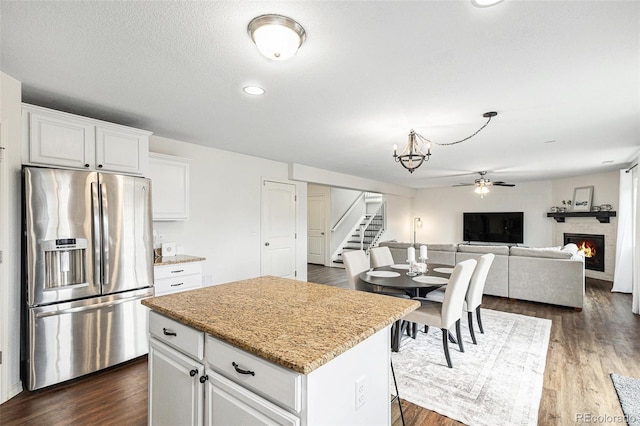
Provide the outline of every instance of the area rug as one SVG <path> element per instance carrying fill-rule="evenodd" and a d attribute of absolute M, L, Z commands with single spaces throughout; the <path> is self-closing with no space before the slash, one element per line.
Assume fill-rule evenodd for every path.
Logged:
<path fill-rule="evenodd" d="M 612 373 L 610 375 L 615 389 L 624 415 L 624 419 L 627 423 L 630 426 L 640 425 L 640 379 L 623 376 Z"/>
<path fill-rule="evenodd" d="M 462 333 L 465 353 L 459 352 L 457 345 L 450 344 L 450 351 L 453 368 L 447 367 L 442 345 L 441 330 L 430 328 L 427 334 L 419 332 L 416 340 L 405 337 L 398 353 L 392 353 L 392 360 L 398 384 L 400 397 L 420 406 L 469 425 L 536 425 L 543 384 L 543 379 L 551 326 L 550 320 L 484 309 L 481 312 L 485 334 L 476 331 L 477 345 L 472 344 L 465 317 L 462 322 Z"/>

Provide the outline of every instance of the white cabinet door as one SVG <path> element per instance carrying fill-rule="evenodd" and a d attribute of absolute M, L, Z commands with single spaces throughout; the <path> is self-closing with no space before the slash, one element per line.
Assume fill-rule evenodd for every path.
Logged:
<path fill-rule="evenodd" d="M 96 128 L 96 152 L 95 156 L 96 168 L 100 170 L 118 172 L 130 174 L 143 174 L 146 170 L 147 166 L 148 144 L 148 135 L 131 131 L 126 131 L 106 126 L 98 125 Z"/>
<path fill-rule="evenodd" d="M 203 420 L 203 412 L 204 386 L 200 381 L 200 377 L 206 377 L 202 364 L 159 342 L 152 338 L 150 342 L 150 349 L 148 358 L 149 366 L 149 425 L 201 425 Z"/>
<path fill-rule="evenodd" d="M 148 166 L 148 142 L 150 132 L 32 105 L 23 104 L 23 164 L 46 165 L 58 167 L 122 173 L 132 175 L 146 175 Z"/>
<path fill-rule="evenodd" d="M 189 220 L 189 195 L 190 187 L 189 183 L 190 173 L 190 160 L 185 158 L 178 157 L 154 153 L 149 153 L 149 170 L 148 177 L 152 179 L 152 186 L 153 194 L 152 198 L 153 212 L 153 220 L 161 221 L 178 220 Z"/>
<path fill-rule="evenodd" d="M 205 425 L 227 426 L 234 425 L 252 426 L 256 425 L 279 425 L 298 426 L 300 422 L 299 418 L 218 374 L 210 370 L 206 370 L 208 378 L 205 401 Z"/>
<path fill-rule="evenodd" d="M 22 112 L 26 115 L 24 119 L 28 121 L 28 134 L 24 135 L 28 138 L 28 163 L 77 168 L 93 168 L 95 156 L 95 141 L 94 126 L 85 120 L 75 119 L 51 114 L 36 112 Z"/>

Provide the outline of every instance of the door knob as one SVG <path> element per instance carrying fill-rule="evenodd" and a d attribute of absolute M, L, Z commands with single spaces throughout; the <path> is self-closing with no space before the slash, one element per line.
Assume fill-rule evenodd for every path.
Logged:
<path fill-rule="evenodd" d="M 266 241 L 265 246 L 269 246 L 270 244 L 271 243 L 267 242 Z"/>
<path fill-rule="evenodd" d="M 325 235 L 325 233 L 323 232 L 321 232 L 321 235 Z"/>

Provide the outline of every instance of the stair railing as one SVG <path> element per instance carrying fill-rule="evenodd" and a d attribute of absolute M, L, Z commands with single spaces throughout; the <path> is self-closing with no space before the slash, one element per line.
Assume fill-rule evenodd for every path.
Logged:
<path fill-rule="evenodd" d="M 381 202 L 375 212 L 371 215 L 369 219 L 365 224 L 360 226 L 360 244 L 361 250 L 365 250 L 366 253 L 369 253 L 370 249 L 375 244 L 382 234 L 386 228 L 386 216 L 384 208 L 384 202 Z M 366 249 L 364 247 L 364 240 L 366 233 L 370 226 L 372 221 L 378 216 L 381 216 L 383 220 L 383 224 L 374 237 L 368 245 Z"/>

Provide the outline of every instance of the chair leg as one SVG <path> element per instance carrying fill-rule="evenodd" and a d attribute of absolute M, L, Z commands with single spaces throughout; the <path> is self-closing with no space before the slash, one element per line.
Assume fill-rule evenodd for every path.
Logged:
<path fill-rule="evenodd" d="M 473 344 L 477 344 L 477 343 L 474 331 L 473 322 L 473 316 L 472 312 L 467 312 L 468 316 L 468 323 L 469 329 Z"/>
<path fill-rule="evenodd" d="M 444 351 L 448 367 L 452 369 L 452 365 L 449 352 L 448 342 L 448 338 L 449 332 L 447 329 L 443 328 L 442 331 L 442 336 Z"/>
<path fill-rule="evenodd" d="M 402 407 L 398 389 L 396 378 L 392 362 L 391 360 L 391 370 L 395 388 L 395 392 L 396 392 L 394 399 L 397 399 L 401 418 L 402 422 L 402 425 L 405 426 L 405 422 Z"/>
<path fill-rule="evenodd" d="M 461 326 L 460 324 L 461 322 L 459 318 L 456 322 L 456 338 L 457 338 L 460 351 L 460 352 L 464 352 L 463 341 L 462 343 L 461 334 Z"/>
<path fill-rule="evenodd" d="M 479 305 L 476 309 L 477 322 L 478 322 L 479 329 L 482 334 L 484 334 L 484 332 L 481 317 L 481 312 L 480 307 Z"/>

